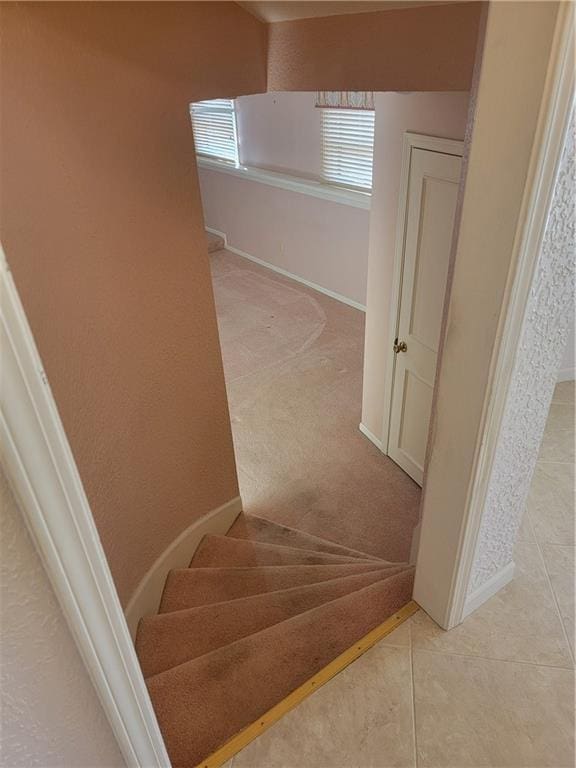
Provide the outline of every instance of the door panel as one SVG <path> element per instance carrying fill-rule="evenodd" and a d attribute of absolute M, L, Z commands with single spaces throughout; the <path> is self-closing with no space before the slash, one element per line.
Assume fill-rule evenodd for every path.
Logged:
<path fill-rule="evenodd" d="M 406 350 L 395 354 L 388 453 L 417 483 L 422 484 L 423 470 L 435 376 L 449 260 L 461 165 L 461 157 L 415 148 L 411 153 L 405 217 L 405 235 L 399 308 L 398 339 L 406 343 Z"/>
<path fill-rule="evenodd" d="M 410 370 L 405 368 L 403 374 L 404 382 L 402 404 L 402 421 L 399 432 L 399 448 L 405 456 L 409 457 L 417 466 L 422 466 L 424 461 L 424 453 L 426 445 L 427 425 L 431 403 L 431 390 L 427 382 L 419 378 Z"/>

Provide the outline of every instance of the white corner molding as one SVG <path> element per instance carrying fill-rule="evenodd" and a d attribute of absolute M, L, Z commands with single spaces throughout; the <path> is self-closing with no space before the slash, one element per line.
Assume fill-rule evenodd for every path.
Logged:
<path fill-rule="evenodd" d="M 247 166 L 239 166 L 206 157 L 197 156 L 197 166 L 201 168 L 233 176 L 245 180 L 270 186 L 365 210 L 370 210 L 371 202 L 371 194 L 314 180 L 265 169 Z"/>
<path fill-rule="evenodd" d="M 209 534 L 222 535 L 226 534 L 242 510 L 241 497 L 237 496 L 223 505 L 209 512 L 194 522 L 178 536 L 153 564 L 136 589 L 125 610 L 125 614 L 131 636 L 135 637 L 139 620 L 144 616 L 157 613 L 167 575 L 171 569 L 188 567 L 195 551 L 204 536 Z"/>
<path fill-rule="evenodd" d="M 366 306 L 362 304 L 313 282 L 282 268 L 272 264 L 232 245 L 228 242 L 225 234 L 212 229 L 213 230 L 207 230 L 224 237 L 227 250 L 285 277 L 289 278 L 304 285 L 329 297 L 363 312 L 366 312 Z"/>
<path fill-rule="evenodd" d="M 359 425 L 359 429 L 361 433 L 371 441 L 380 451 L 385 452 L 383 444 L 381 440 L 370 430 L 361 422 Z"/>
<path fill-rule="evenodd" d="M 47 379 L 3 251 L 0 255 L 0 344 L 2 351 L 2 373 L 0 409 L 0 432 L 3 466 L 19 500 L 26 523 L 35 543 L 128 767 L 166 768 L 170 763 L 134 649 L 125 619 L 91 512 Z"/>
<path fill-rule="evenodd" d="M 225 248 L 228 248 L 228 244 L 227 237 L 226 233 L 225 233 L 221 231 L 205 225 L 205 230 L 210 233 L 220 237 L 223 239 Z"/>
<path fill-rule="evenodd" d="M 495 573 L 478 588 L 468 595 L 465 601 L 462 613 L 462 619 L 464 619 L 480 607 L 504 587 L 511 582 L 514 576 L 515 563 L 512 561 Z"/>
<path fill-rule="evenodd" d="M 572 3 L 560 4 L 532 156 L 514 243 L 516 269 L 511 281 L 507 308 L 502 317 L 499 330 L 500 344 L 492 364 L 491 385 L 487 390 L 473 479 L 469 490 L 446 619 L 443 626 L 450 629 L 460 623 L 466 614 L 477 607 L 503 585 L 505 575 L 513 572 L 511 553 L 507 563 L 496 563 L 493 553 L 487 555 L 492 571 L 479 578 L 478 559 L 481 530 L 485 524 L 487 502 L 492 494 L 495 463 L 507 414 L 506 410 L 514 373 L 522 343 L 522 337 L 547 224 L 574 102 L 574 7 Z M 515 475 L 506 479 L 507 486 L 518 481 Z M 555 300 L 551 293 L 546 300 L 550 302 Z M 511 542 L 505 548 L 511 552 Z M 551 382 L 557 370 L 551 373 Z"/>

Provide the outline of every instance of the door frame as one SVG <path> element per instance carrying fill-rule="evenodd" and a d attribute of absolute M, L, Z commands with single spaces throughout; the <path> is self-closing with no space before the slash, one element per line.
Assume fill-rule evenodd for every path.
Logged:
<path fill-rule="evenodd" d="M 390 308 L 388 325 L 389 331 L 386 341 L 387 347 L 387 354 L 384 383 L 384 409 L 382 429 L 382 452 L 388 456 L 392 401 L 396 356 L 393 350 L 393 345 L 398 333 L 406 235 L 408 207 L 408 192 L 412 153 L 415 148 L 449 155 L 463 157 L 464 141 L 431 136 L 407 131 L 403 138 L 398 211 L 397 216 L 396 233 Z M 445 293 L 444 306 L 448 299 Z"/>
<path fill-rule="evenodd" d="M 547 57 L 544 83 L 539 100 L 536 129 L 532 140 L 527 174 L 520 190 L 515 193 L 519 208 L 511 251 L 510 267 L 506 289 L 499 310 L 498 325 L 482 405 L 481 419 L 476 436 L 470 476 L 466 483 L 466 496 L 463 502 L 438 503 L 440 487 L 445 499 L 454 494 L 456 475 L 443 473 L 436 462 L 434 481 L 437 487 L 431 491 L 431 472 L 426 473 L 421 502 L 422 515 L 418 533 L 420 537 L 416 559 L 414 598 L 441 627 L 449 631 L 513 579 L 514 563 L 510 563 L 471 594 L 468 589 L 475 560 L 481 525 L 505 412 L 506 403 L 527 307 L 531 293 L 570 119 L 571 111 L 575 109 L 574 34 L 575 7 L 573 3 L 559 3 L 551 46 Z M 431 424 L 426 467 L 429 471 L 432 454 L 446 455 L 447 427 L 458 430 L 458 411 L 444 401 L 442 445 L 437 424 Z M 475 148 L 473 135 L 471 147 L 465 161 L 469 175 L 474 161 L 474 171 L 481 167 L 482 158 L 470 159 Z M 470 230 L 475 216 L 468 210 Z M 484 49 L 484 59 L 491 55 Z M 455 372 L 452 359 L 452 378 Z"/>

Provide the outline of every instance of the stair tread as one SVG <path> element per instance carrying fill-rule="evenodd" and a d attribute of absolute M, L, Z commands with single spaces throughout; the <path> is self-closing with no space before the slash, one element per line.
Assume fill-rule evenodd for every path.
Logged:
<path fill-rule="evenodd" d="M 189 567 L 216 567 L 224 563 L 229 567 L 246 567 L 250 566 L 294 564 L 307 565 L 354 563 L 359 563 L 359 558 L 312 551 L 276 544 L 272 544 L 246 539 L 239 539 L 226 536 L 206 535 L 202 540 L 191 562 Z M 368 558 L 365 562 L 375 562 Z"/>
<path fill-rule="evenodd" d="M 324 565 L 297 565 L 246 567 L 189 568 L 172 570 L 168 575 L 161 601 L 159 613 L 164 613 L 271 591 L 323 581 L 343 576 L 369 572 L 375 570 L 382 570 L 404 564 L 391 564 L 375 562 L 371 563 Z"/>
<path fill-rule="evenodd" d="M 136 641 L 136 648 L 145 678 L 197 657 L 298 614 L 379 581 L 391 578 L 394 574 L 406 570 L 404 565 L 395 569 L 378 570 L 289 589 L 273 591 L 213 604 L 148 617 L 140 621 Z"/>
<path fill-rule="evenodd" d="M 250 724 L 405 604 L 410 599 L 413 580 L 413 568 L 408 568 L 394 576 L 314 608 L 192 660 L 148 678 L 147 684 L 173 765 L 183 768 L 192 768 L 235 734 Z"/>
<path fill-rule="evenodd" d="M 368 559 L 377 561 L 381 560 L 374 555 L 362 552 L 290 527 L 279 524 L 257 516 L 243 513 L 237 519 L 227 534 L 228 538 L 247 539 L 264 543 L 277 544 L 289 547 L 352 557 L 358 559 Z"/>

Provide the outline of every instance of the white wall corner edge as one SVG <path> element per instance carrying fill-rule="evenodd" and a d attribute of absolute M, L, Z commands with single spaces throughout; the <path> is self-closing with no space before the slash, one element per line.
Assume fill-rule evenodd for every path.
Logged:
<path fill-rule="evenodd" d="M 210 233 L 214 235 L 218 236 L 222 238 L 224 242 L 224 247 L 227 248 L 228 246 L 227 236 L 226 233 L 211 227 L 205 225 L 205 230 Z"/>
<path fill-rule="evenodd" d="M 238 495 L 222 505 L 208 512 L 185 529 L 164 551 L 156 560 L 140 582 L 128 603 L 124 612 L 131 636 L 135 637 L 139 620 L 144 616 L 157 613 L 167 575 L 172 569 L 188 567 L 193 556 L 203 537 L 208 534 L 225 535 L 229 530 L 242 510 L 242 498 Z"/>
<path fill-rule="evenodd" d="M 464 605 L 462 613 L 462 620 L 478 609 L 488 600 L 509 583 L 511 582 L 514 576 L 515 565 L 514 561 L 512 561 L 500 569 L 488 579 L 479 587 L 467 596 Z"/>
<path fill-rule="evenodd" d="M 362 434 L 369 440 L 381 451 L 385 454 L 383 443 L 379 438 L 361 422 L 359 425 L 359 429 Z"/>

